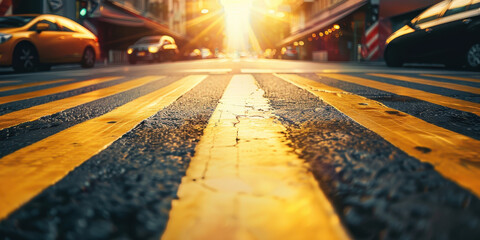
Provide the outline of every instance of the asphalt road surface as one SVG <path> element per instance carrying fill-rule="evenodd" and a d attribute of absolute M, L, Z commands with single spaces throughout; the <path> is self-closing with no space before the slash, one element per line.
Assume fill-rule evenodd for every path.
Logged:
<path fill-rule="evenodd" d="M 72 67 L 59 67 L 49 72 L 18 74 L 4 70 L 0 76 L 0 239 L 329 239 L 480 239 L 480 73 L 429 67 L 387 68 L 380 64 L 324 63 L 255 59 L 216 59 L 130 66 L 103 66 L 88 70 Z"/>

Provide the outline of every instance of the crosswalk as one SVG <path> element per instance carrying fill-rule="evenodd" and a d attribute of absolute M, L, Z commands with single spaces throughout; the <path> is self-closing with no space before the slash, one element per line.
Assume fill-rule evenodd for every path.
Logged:
<path fill-rule="evenodd" d="M 450 130 L 379 102 L 332 85 L 333 80 L 414 99 L 470 114 L 475 118 L 480 117 L 480 79 L 470 77 L 429 74 L 400 74 L 372 73 L 364 74 L 319 72 L 315 75 L 299 73 L 276 73 L 259 71 L 248 74 L 230 74 L 224 69 L 210 71 L 214 75 L 228 78 L 229 82 L 205 129 L 178 190 L 179 199 L 173 201 L 169 219 L 162 239 L 203 239 L 212 234 L 228 239 L 319 239 L 326 236 L 330 239 L 347 239 L 352 238 L 310 171 L 309 166 L 291 146 L 285 129 L 256 80 L 257 74 L 289 83 L 312 94 L 367 129 L 377 134 L 407 154 L 421 161 L 431 163 L 438 173 L 480 198 L 480 139 Z M 4 219 L 63 178 L 77 167 L 108 147 L 142 122 L 173 103 L 211 76 L 199 74 L 182 76 L 176 81 L 137 98 L 102 115 L 88 120 L 3 156 L 0 160 L 0 220 Z M 34 82 L 11 81 L 0 84 L 0 109 L 5 105 L 83 88 L 102 83 L 112 83 L 113 85 L 22 109 L 0 115 L 0 132 L 30 122 L 111 96 L 125 93 L 165 78 L 164 74 L 126 79 L 120 76 L 107 76 L 79 81 L 71 78 Z M 452 92 L 449 96 L 429 91 L 428 86 Z M 455 97 L 458 92 L 469 94 L 471 101 Z M 30 87 L 42 87 L 36 90 Z"/>

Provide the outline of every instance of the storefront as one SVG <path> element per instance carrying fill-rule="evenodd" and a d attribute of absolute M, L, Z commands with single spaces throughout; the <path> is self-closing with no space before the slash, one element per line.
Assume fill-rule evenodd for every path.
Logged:
<path fill-rule="evenodd" d="M 357 59 L 359 51 L 357 49 L 363 35 L 365 24 L 365 8 L 366 0 L 356 0 L 352 1 L 344 1 L 330 9 L 325 10 L 312 19 L 307 22 L 304 27 L 291 35 L 278 44 L 279 51 L 288 46 L 296 48 L 298 53 L 298 59 L 304 60 L 325 61 L 347 61 Z"/>

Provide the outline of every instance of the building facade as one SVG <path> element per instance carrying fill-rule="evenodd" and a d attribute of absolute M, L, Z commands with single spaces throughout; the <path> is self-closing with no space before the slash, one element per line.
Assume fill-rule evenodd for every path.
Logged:
<path fill-rule="evenodd" d="M 297 49 L 299 59 L 319 61 L 356 61 L 363 60 L 374 61 L 382 58 L 385 40 L 391 33 L 403 25 L 427 7 L 440 0 L 284 0 L 291 6 L 290 21 L 290 34 L 276 45 L 278 49 L 289 46 Z"/>
<path fill-rule="evenodd" d="M 223 48 L 225 35 L 224 36 L 225 28 L 225 22 L 223 9 L 219 0 L 187 0 L 187 18 L 186 29 L 189 42 L 185 49 L 185 53 L 188 53 L 194 49 L 205 48 L 211 49 L 212 53 L 217 53 Z"/>

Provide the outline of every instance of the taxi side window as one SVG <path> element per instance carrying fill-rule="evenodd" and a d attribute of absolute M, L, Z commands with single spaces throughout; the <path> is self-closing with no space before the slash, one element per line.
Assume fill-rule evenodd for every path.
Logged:
<path fill-rule="evenodd" d="M 63 25 L 62 28 L 63 31 L 71 32 L 75 32 L 73 30 Z"/>
<path fill-rule="evenodd" d="M 41 20 L 39 21 L 30 28 L 29 30 L 34 31 L 36 31 L 37 25 L 39 23 L 47 23 L 49 26 L 48 30 L 45 31 L 59 31 L 59 26 L 58 28 L 57 24 L 47 20 Z"/>
<path fill-rule="evenodd" d="M 61 29 L 63 31 L 70 32 L 74 32 L 74 30 L 68 27 L 64 24 L 62 22 Z"/>
<path fill-rule="evenodd" d="M 448 5 L 449 1 L 444 1 L 442 2 L 441 2 L 428 9 L 417 17 L 417 19 L 415 23 L 416 25 L 431 21 L 437 19 L 442 12 L 446 7 Z"/>
<path fill-rule="evenodd" d="M 60 25 L 62 31 L 70 32 L 74 32 L 76 31 L 76 27 L 72 24 L 64 20 L 60 20 L 62 21 L 59 21 Z"/>
<path fill-rule="evenodd" d="M 447 11 L 445 12 L 444 17 L 447 16 L 453 15 L 461 12 L 466 11 L 471 1 L 472 0 L 454 0 L 450 5 Z"/>

